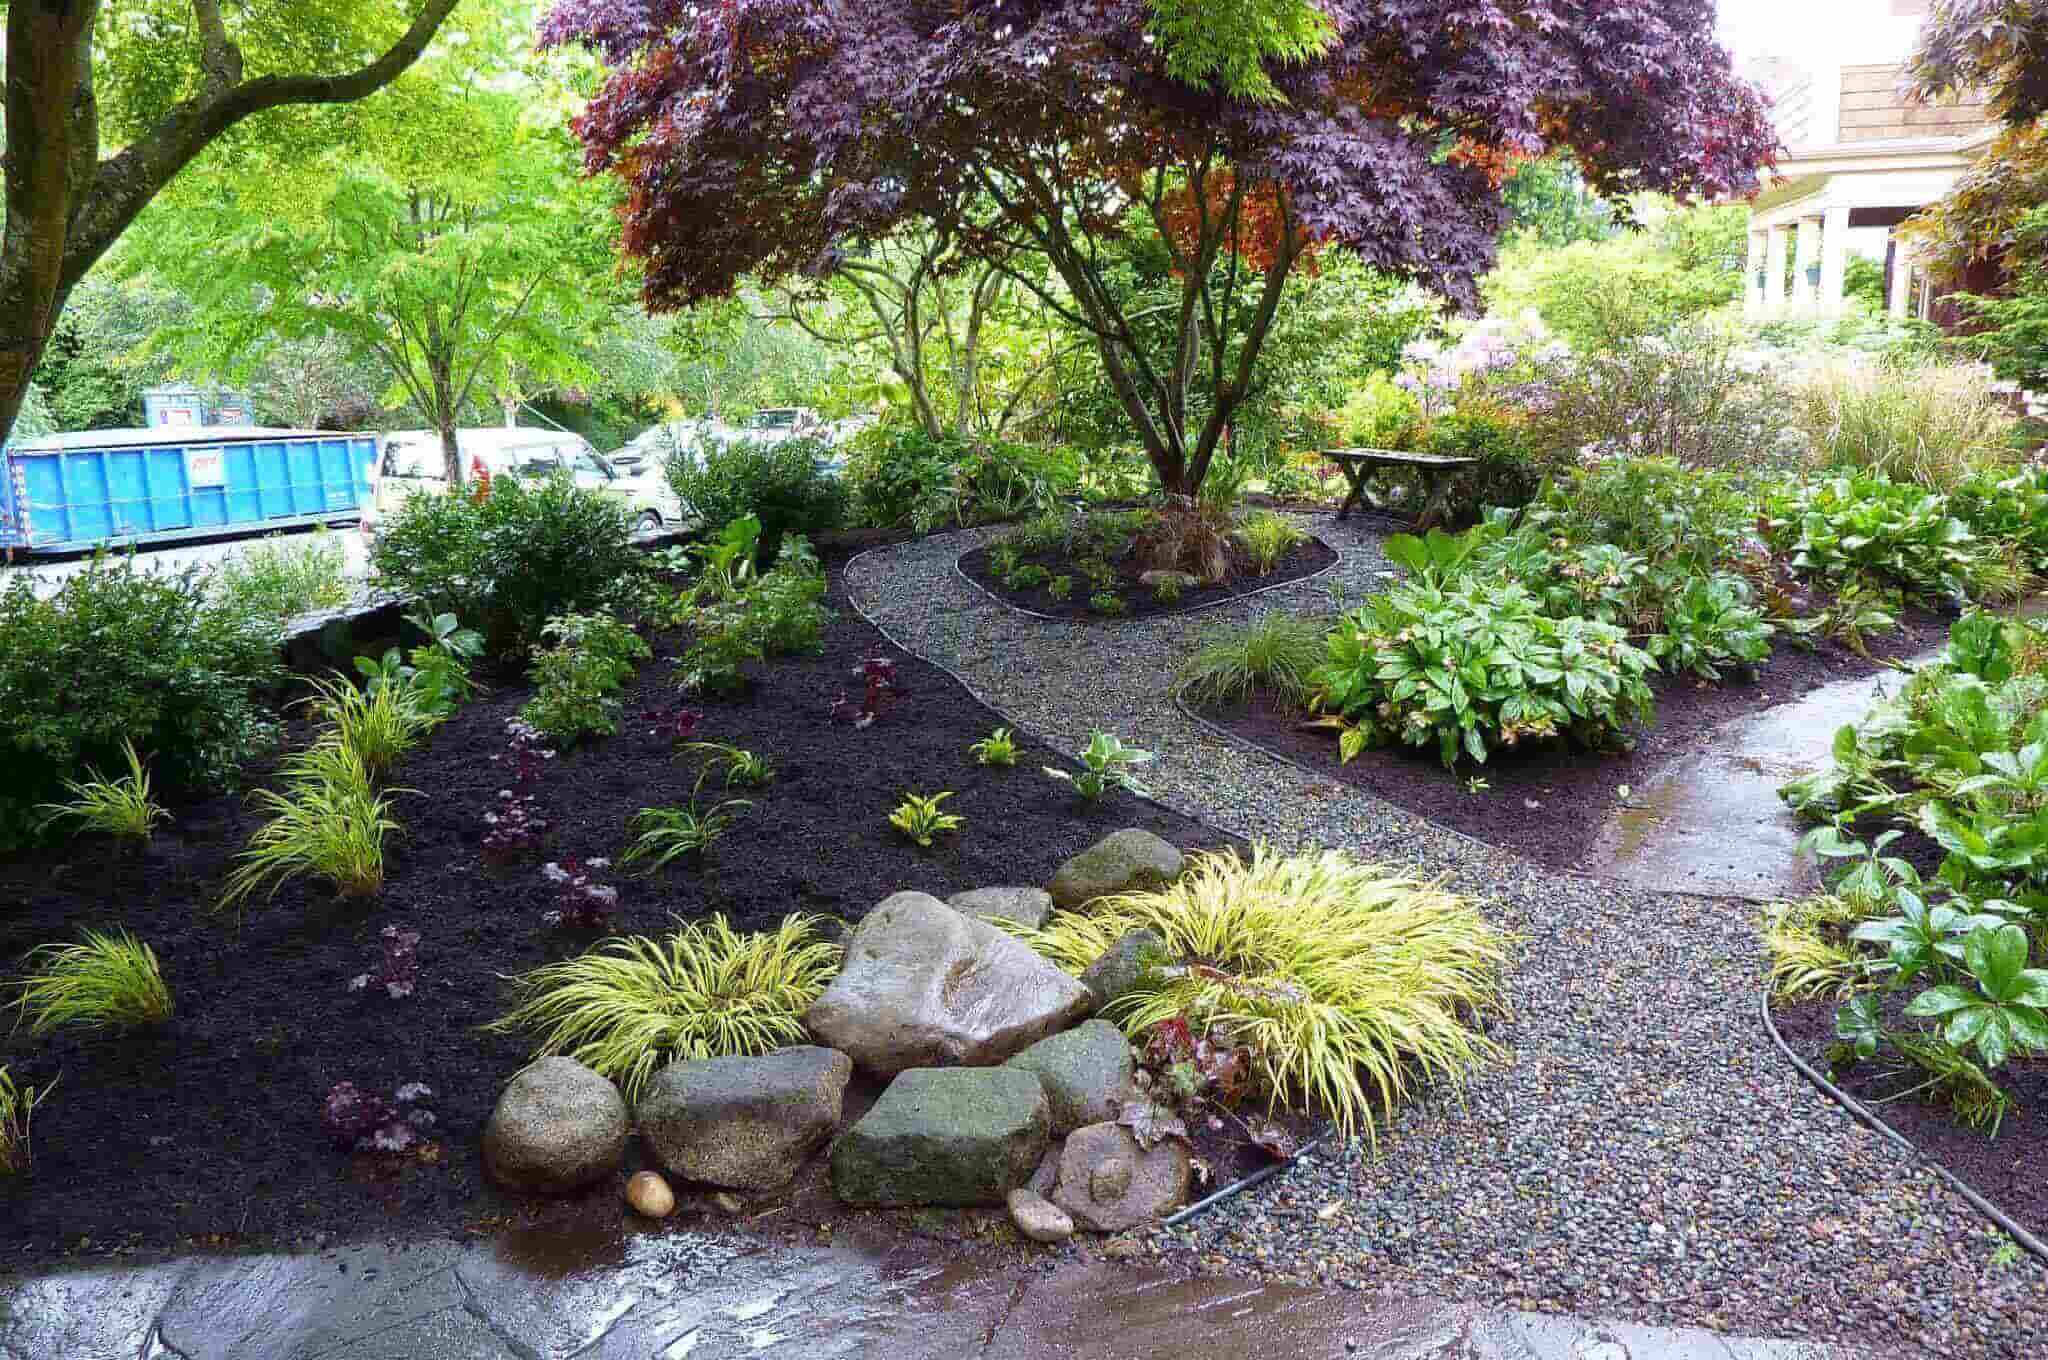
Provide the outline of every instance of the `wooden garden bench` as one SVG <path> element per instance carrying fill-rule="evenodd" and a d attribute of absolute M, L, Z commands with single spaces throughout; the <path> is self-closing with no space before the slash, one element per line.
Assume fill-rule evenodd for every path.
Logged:
<path fill-rule="evenodd" d="M 1351 488 L 1336 517 L 1340 520 L 1365 502 L 1364 478 L 1373 469 L 1400 469 L 1421 473 L 1425 484 L 1425 501 L 1416 526 L 1425 529 L 1441 524 L 1448 516 L 1447 497 L 1451 475 L 1475 465 L 1478 460 L 1470 457 L 1444 456 L 1365 448 L 1322 450 L 1321 455 L 1343 471 Z"/>

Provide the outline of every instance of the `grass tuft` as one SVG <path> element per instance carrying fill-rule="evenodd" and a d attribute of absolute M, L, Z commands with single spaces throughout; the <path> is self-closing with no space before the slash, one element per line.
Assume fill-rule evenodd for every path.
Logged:
<path fill-rule="evenodd" d="M 704 852 L 730 829 L 738 811 L 753 806 L 749 800 L 730 799 L 700 813 L 693 802 L 689 808 L 667 807 L 641 809 L 628 824 L 635 838 L 621 857 L 622 866 L 647 860 L 647 873 L 657 872 L 682 855 Z"/>
<path fill-rule="evenodd" d="M 48 1095 L 51 1088 L 19 1087 L 6 1066 L 0 1064 L 0 1175 L 14 1175 L 26 1172 L 32 1163 L 31 1137 L 33 1112 Z"/>
<path fill-rule="evenodd" d="M 239 907 L 260 892 L 268 901 L 288 881 L 307 874 L 324 879 L 343 897 L 371 897 L 382 889 L 384 874 L 383 843 L 385 835 L 400 828 L 389 814 L 389 799 L 377 790 L 360 755 L 330 734 L 288 760 L 282 770 L 284 790 L 260 789 L 253 796 L 274 814 L 252 837 L 226 887 L 220 906 Z"/>
<path fill-rule="evenodd" d="M 766 1053 L 807 1039 L 801 1017 L 838 971 L 840 947 L 816 935 L 817 917 L 791 915 L 773 932 L 746 935 L 732 930 L 723 915 L 685 926 L 664 939 L 624 936 L 576 958 L 546 965 L 512 979 L 516 1008 L 488 1028 L 498 1032 L 525 1028 L 541 1035 L 535 1057 L 565 1053 L 620 1084 L 629 1100 L 635 1100 L 660 1067 L 677 1060 Z"/>
<path fill-rule="evenodd" d="M 1154 969 L 1104 1013 L 1135 1037 L 1164 1021 L 1183 1018 L 1197 1031 L 1213 1028 L 1251 1051 L 1253 1070 L 1271 1097 L 1328 1113 L 1343 1133 L 1376 1136 L 1377 1122 L 1404 1101 L 1419 1080 L 1457 1081 L 1502 1051 L 1472 1026 L 1479 1014 L 1497 1009 L 1506 944 L 1468 900 L 1353 859 L 1337 851 L 1285 855 L 1259 844 L 1247 864 L 1233 851 L 1192 855 L 1183 878 L 1165 889 L 1100 898 L 1082 913 L 1060 913 L 1044 930 L 1011 929 L 1054 963 L 1076 975 L 1131 930 L 1149 928 L 1164 938 L 1170 963 Z"/>
<path fill-rule="evenodd" d="M 340 743 L 358 758 L 373 780 L 383 778 L 400 758 L 416 746 L 421 736 L 434 727 L 438 721 L 415 703 L 409 686 L 388 684 L 366 691 L 345 680 L 329 681 L 312 681 L 316 694 L 305 701 L 329 727 L 328 739 Z"/>
<path fill-rule="evenodd" d="M 107 935 L 86 929 L 81 943 L 42 945 L 29 954 L 30 976 L 15 985 L 20 993 L 16 1005 L 35 1036 L 69 1025 L 84 1028 L 135 1028 L 167 1022 L 175 1010 L 153 949 L 124 930 Z"/>
<path fill-rule="evenodd" d="M 1271 510 L 1258 510 L 1246 516 L 1231 535 L 1252 557 L 1260 575 L 1271 574 L 1285 555 L 1307 540 L 1308 534 L 1287 516 Z"/>
<path fill-rule="evenodd" d="M 1247 698 L 1255 686 L 1264 687 L 1290 707 L 1305 707 L 1310 692 L 1312 675 L 1325 659 L 1328 624 L 1288 613 L 1265 614 L 1250 623 L 1211 629 L 1203 634 L 1196 652 L 1180 672 L 1186 698 L 1197 704 L 1239 702 Z"/>
<path fill-rule="evenodd" d="M 79 830 L 105 834 L 120 839 L 147 843 L 158 825 L 170 818 L 166 810 L 153 800 L 150 776 L 132 742 L 124 740 L 124 753 L 130 773 L 124 778 L 108 781 L 92 770 L 87 781 L 64 781 L 64 788 L 73 796 L 70 802 L 39 805 L 38 811 L 44 814 L 41 826 L 44 831 L 62 822 L 72 822 Z"/>

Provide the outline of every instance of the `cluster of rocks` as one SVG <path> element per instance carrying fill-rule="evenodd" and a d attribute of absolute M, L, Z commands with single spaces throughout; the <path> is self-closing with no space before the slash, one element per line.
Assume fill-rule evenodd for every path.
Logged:
<path fill-rule="evenodd" d="M 1061 1241 L 1079 1229 L 1111 1234 L 1151 1221 L 1184 1201 L 1191 1176 L 1188 1150 L 1171 1139 L 1147 1150 L 1116 1120 L 1133 1087 L 1133 1053 L 1116 1025 L 1089 1017 L 1135 983 L 1158 937 L 1134 931 L 1076 980 L 990 921 L 1040 927 L 1056 909 L 1073 911 L 1104 895 L 1169 883 L 1182 872 L 1181 852 L 1149 832 L 1117 831 L 1062 866 L 1049 887 L 985 887 L 942 901 L 920 892 L 899 892 L 876 906 L 849 936 L 843 970 L 805 1015 L 815 1044 L 763 1055 L 674 1062 L 651 1080 L 631 1115 L 614 1084 L 572 1059 L 551 1056 L 520 1071 L 503 1094 L 484 1136 L 485 1165 L 502 1185 L 527 1192 L 563 1192 L 618 1172 L 635 1124 L 658 1165 L 677 1178 L 726 1191 L 765 1192 L 783 1188 L 829 1142 L 832 1186 L 840 1199 L 854 1206 L 1007 1206 L 1020 1232 L 1038 1241 Z M 844 1094 L 856 1068 L 889 1084 L 868 1112 L 842 1132 Z M 673 1209 L 674 1196 L 660 1176 L 641 1172 L 627 1192 L 635 1207 L 659 1217 Z"/>

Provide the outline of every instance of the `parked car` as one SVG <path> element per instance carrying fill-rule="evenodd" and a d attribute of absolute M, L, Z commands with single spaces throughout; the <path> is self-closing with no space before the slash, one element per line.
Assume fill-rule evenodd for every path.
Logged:
<path fill-rule="evenodd" d="M 481 470 L 493 477 L 508 476 L 537 481 L 566 471 L 580 487 L 613 495 L 624 502 L 639 533 L 691 527 L 694 522 L 662 476 L 622 475 L 579 436 L 565 432 L 528 428 L 476 428 L 457 431 L 458 452 L 467 464 L 466 475 L 472 478 Z M 423 493 L 442 494 L 449 490 L 440 435 L 432 430 L 410 430 L 384 436 L 366 528 L 396 509 L 412 496 Z"/>
<path fill-rule="evenodd" d="M 797 437 L 824 438 L 827 433 L 826 424 L 814 410 L 804 407 L 760 408 L 748 421 L 741 431 L 746 437 L 774 442 Z"/>

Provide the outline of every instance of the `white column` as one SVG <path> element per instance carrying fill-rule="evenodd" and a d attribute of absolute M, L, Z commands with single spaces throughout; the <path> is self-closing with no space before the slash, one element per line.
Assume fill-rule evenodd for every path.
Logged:
<path fill-rule="evenodd" d="M 1745 317 L 1753 320 L 1762 317 L 1765 295 L 1764 282 L 1766 235 L 1763 231 L 1752 229 L 1748 234 L 1748 253 L 1744 279 L 1745 299 Z"/>
<path fill-rule="evenodd" d="M 1821 275 L 1817 310 L 1822 317 L 1840 317 L 1846 309 L 1845 286 L 1850 210 L 1846 207 L 1837 207 L 1826 210 L 1821 243 Z"/>
<path fill-rule="evenodd" d="M 1819 264 L 1820 231 L 1822 219 L 1818 217 L 1801 217 L 1796 226 L 1795 268 L 1792 284 L 1792 310 L 1796 313 L 1810 314 L 1815 310 L 1819 291 L 1812 272 Z"/>
<path fill-rule="evenodd" d="M 1892 270 L 1887 310 L 1892 318 L 1901 319 L 1907 317 L 1911 293 L 1912 259 L 1905 242 L 1894 234 L 1892 239 L 1894 244 Z"/>
<path fill-rule="evenodd" d="M 1786 273 L 1790 227 L 1783 225 L 1769 227 L 1765 266 L 1766 276 L 1760 315 L 1770 319 L 1783 314 L 1786 303 Z"/>

